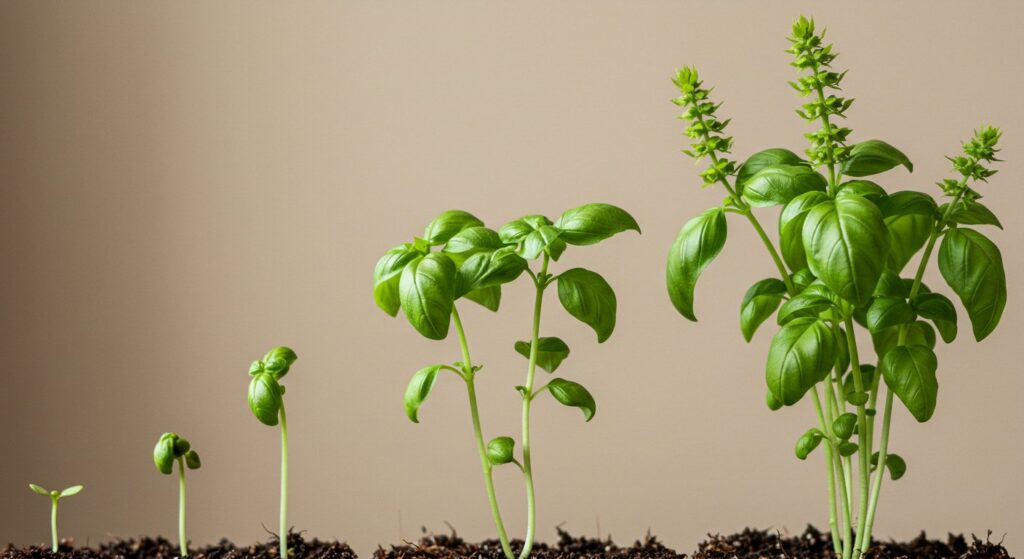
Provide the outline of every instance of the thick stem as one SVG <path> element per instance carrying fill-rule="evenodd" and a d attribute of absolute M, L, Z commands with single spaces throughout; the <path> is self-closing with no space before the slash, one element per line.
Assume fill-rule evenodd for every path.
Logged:
<path fill-rule="evenodd" d="M 864 435 L 867 431 L 865 404 L 856 405 L 858 421 L 858 427 L 860 435 L 858 439 L 859 445 L 859 497 L 858 501 L 859 509 L 857 524 L 857 534 L 854 548 L 857 552 L 860 548 L 868 511 L 870 476 L 870 456 L 866 447 L 867 439 Z M 852 318 L 848 316 L 845 319 L 846 332 L 845 333 L 847 341 L 855 387 L 858 393 L 865 391 L 857 346 L 854 331 L 854 326 Z"/>
<path fill-rule="evenodd" d="M 532 465 L 530 429 L 530 414 L 538 353 L 540 323 L 544 291 L 546 287 L 549 258 L 545 252 L 542 262 L 541 269 L 535 282 L 536 287 L 531 338 L 531 345 L 525 389 L 523 393 L 522 418 L 522 435 L 523 457 L 522 467 L 527 498 L 527 528 L 523 550 L 520 555 L 520 559 L 527 559 L 532 549 L 536 520 L 536 509 Z"/>
<path fill-rule="evenodd" d="M 187 540 L 186 535 L 186 488 L 185 473 L 186 465 L 183 457 L 178 457 L 179 477 L 179 544 L 180 554 L 183 558 L 188 556 Z"/>
<path fill-rule="evenodd" d="M 475 388 L 475 375 L 469 351 L 466 335 L 460 318 L 457 309 L 453 306 L 452 314 L 453 322 L 459 340 L 463 361 L 463 368 L 462 375 L 466 384 L 475 440 L 481 461 L 481 465 L 492 516 L 498 534 L 502 549 L 507 559 L 515 559 L 500 512 L 493 481 L 492 465 L 487 456 L 486 444 L 483 437 Z"/>
<path fill-rule="evenodd" d="M 280 494 L 279 551 L 281 559 L 287 559 L 288 555 L 288 546 L 287 542 L 288 536 L 287 514 L 288 490 L 288 436 L 287 421 L 284 403 L 282 399 L 280 410 L 281 442 L 281 485 Z"/>
<path fill-rule="evenodd" d="M 54 497 L 51 497 L 52 502 L 51 515 L 51 526 L 52 548 L 52 553 L 58 553 L 59 549 L 59 543 L 57 525 L 58 498 Z"/>

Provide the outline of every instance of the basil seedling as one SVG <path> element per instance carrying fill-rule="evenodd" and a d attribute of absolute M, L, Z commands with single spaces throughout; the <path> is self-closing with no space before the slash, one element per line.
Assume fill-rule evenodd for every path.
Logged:
<path fill-rule="evenodd" d="M 179 480 L 179 545 L 181 557 L 188 557 L 188 541 L 186 535 L 186 488 L 185 473 L 186 469 L 198 469 L 201 465 L 200 457 L 187 440 L 172 432 L 171 432 L 162 434 L 154 447 L 153 456 L 154 464 L 159 472 L 166 475 L 172 474 L 174 462 L 178 462 Z"/>
<path fill-rule="evenodd" d="M 29 483 L 29 486 L 32 491 L 43 496 L 49 497 L 51 501 L 51 526 L 52 552 L 56 554 L 59 550 L 59 542 L 57 526 L 58 504 L 60 499 L 78 494 L 84 487 L 81 485 L 75 485 L 67 488 L 61 491 L 54 490 L 50 491 L 38 485 Z"/>
<path fill-rule="evenodd" d="M 591 245 L 627 230 L 640 231 L 635 219 L 620 208 L 605 204 L 589 204 L 567 211 L 555 222 L 541 215 L 526 216 L 507 223 L 497 231 L 485 227 L 483 222 L 467 212 L 456 210 L 444 212 L 428 225 L 423 237 L 391 249 L 379 260 L 374 273 L 374 298 L 379 307 L 393 317 L 401 310 L 418 333 L 434 341 L 446 338 L 452 325 L 458 338 L 462 359 L 453 363 L 427 366 L 414 375 L 405 392 L 405 411 L 411 421 L 418 422 L 419 409 L 432 390 L 439 373 L 447 370 L 462 379 L 467 389 L 471 419 L 491 511 L 504 554 L 509 559 L 514 559 L 494 490 L 492 469 L 501 464 L 514 464 L 523 474 L 527 499 L 527 524 L 525 542 L 519 558 L 529 557 L 534 539 L 536 513 L 531 452 L 530 421 L 532 401 L 546 391 L 559 403 L 581 409 L 587 422 L 593 417 L 597 405 L 587 389 L 575 382 L 555 377 L 539 388 L 534 385 L 537 366 L 552 374 L 570 354 L 568 344 L 556 337 L 540 337 L 540 322 L 545 290 L 556 283 L 559 300 L 568 313 L 594 329 L 599 344 L 609 338 L 615 327 L 617 301 L 613 290 L 600 274 L 578 267 L 556 274 L 549 272 L 551 261 L 558 261 L 569 245 Z M 522 461 L 515 458 L 513 437 L 499 436 L 485 444 L 474 385 L 481 366 L 473 364 L 464 327 L 456 305 L 467 299 L 495 312 L 500 306 L 502 286 L 525 276 L 529 278 L 535 292 L 530 339 L 514 343 L 513 349 L 527 359 L 526 383 L 516 387 L 522 406 Z"/>
<path fill-rule="evenodd" d="M 280 557 L 284 559 L 288 557 L 287 543 L 288 529 L 287 523 L 288 477 L 288 437 L 286 413 L 283 398 L 286 388 L 279 383 L 298 357 L 291 348 L 281 346 L 270 350 L 263 358 L 252 363 L 249 370 L 251 378 L 248 391 L 248 401 L 251 411 L 260 422 L 269 426 L 276 426 L 280 423 L 281 437 L 281 475 L 279 533 Z"/>
<path fill-rule="evenodd" d="M 964 225 L 1001 225 L 973 186 L 991 177 L 1001 131 L 991 127 L 981 127 L 952 160 L 956 177 L 938 183 L 950 201 L 940 206 L 930 194 L 909 190 L 890 192 L 874 181 L 876 175 L 901 166 L 912 172 L 913 165 L 904 153 L 879 139 L 848 143 L 852 130 L 841 125 L 854 101 L 837 95 L 846 72 L 832 69 L 837 54 L 809 18 L 800 17 L 793 25 L 789 51 L 801 76 L 790 84 L 807 101 L 797 112 L 806 122 L 821 126 L 805 136 L 811 141 L 804 158 L 782 147 L 759 151 L 741 163 L 731 158 L 733 138 L 724 134 L 730 120 L 718 117 L 718 108 L 694 68 L 678 70 L 673 80 L 681 95 L 672 101 L 683 108 L 687 136 L 693 140 L 686 154 L 711 163 L 700 174 L 705 186 L 721 185 L 727 196 L 722 204 L 685 223 L 669 253 L 666 282 L 672 303 L 683 316 L 695 321 L 694 292 L 699 276 L 725 246 L 729 214 L 748 221 L 766 248 L 777 274 L 753 283 L 740 304 L 740 329 L 747 342 L 773 314 L 779 327 L 771 342 L 766 364 L 767 404 L 773 410 L 799 403 L 809 393 L 818 423 L 798 439 L 795 452 L 803 460 L 820 445 L 824 450 L 830 527 L 836 556 L 851 559 L 868 551 L 885 469 L 895 481 L 905 473 L 906 462 L 888 449 L 894 396 L 900 399 L 918 422 L 928 421 L 935 411 L 938 392 L 936 338 L 952 343 L 958 328 L 956 308 L 947 296 L 931 290 L 921 281 L 939 239 L 938 266 L 944 279 L 966 309 L 978 342 L 995 330 L 1006 303 L 1006 282 L 1000 250 L 982 232 Z M 780 208 L 777 247 L 754 213 L 759 208 Z M 857 329 L 867 330 L 873 339 L 874 363 L 866 363 L 857 344 Z M 875 436 L 876 401 L 885 392 L 880 437 Z M 916 272 L 904 277 L 903 270 L 919 254 Z"/>

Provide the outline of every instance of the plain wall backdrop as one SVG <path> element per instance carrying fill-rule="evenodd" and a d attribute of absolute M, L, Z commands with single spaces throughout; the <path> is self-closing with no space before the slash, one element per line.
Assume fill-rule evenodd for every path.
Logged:
<path fill-rule="evenodd" d="M 348 539 L 360 554 L 452 525 L 471 540 L 493 535 L 462 385 L 441 378 L 417 425 L 406 420 L 400 401 L 409 376 L 423 365 L 459 359 L 456 341 L 432 342 L 373 306 L 371 269 L 386 248 L 410 240 L 442 209 L 466 208 L 494 227 L 529 212 L 551 215 L 592 200 L 613 203 L 632 211 L 644 231 L 569 252 L 556 269 L 585 265 L 603 274 L 619 294 L 618 327 L 606 344 L 561 310 L 550 292 L 541 333 L 566 338 L 574 352 L 559 373 L 587 384 L 599 402 L 595 420 L 585 425 L 578 411 L 539 399 L 533 419 L 540 538 L 551 541 L 558 524 L 577 534 L 608 535 L 626 545 L 649 530 L 680 551 L 691 551 L 706 532 L 735 532 L 748 525 L 794 531 L 827 522 L 821 455 L 800 463 L 793 455 L 794 440 L 815 421 L 809 402 L 773 414 L 763 404 L 767 330 L 746 345 L 738 329 L 738 304 L 748 285 L 774 270 L 748 225 L 733 219 L 726 249 L 700 281 L 696 325 L 676 314 L 663 288 L 666 252 L 682 223 L 722 199 L 720 190 L 703 190 L 684 148 L 670 76 L 681 64 L 697 64 L 732 123 L 737 158 L 767 147 L 805 148 L 784 38 L 794 17 L 813 14 L 841 54 L 853 141 L 879 137 L 905 150 L 917 167 L 879 177 L 888 189 L 915 188 L 939 194 L 933 183 L 951 174 L 946 159 L 983 122 L 1005 128 L 1000 172 L 981 190 L 1006 227 L 986 230 L 1003 249 L 1010 292 L 1002 325 L 980 345 L 965 327 L 954 345 L 939 345 L 941 391 L 936 417 L 922 426 L 898 405 L 891 447 L 910 462 L 905 479 L 885 485 L 875 534 L 882 538 L 994 531 L 1017 554 L 1024 553 L 1020 331 L 1024 324 L 1024 134 L 1022 6 L 1014 2 L 578 2 L 5 2 L 0 9 L 0 105 L 2 394 L 0 448 L 0 542 L 46 542 L 48 504 L 25 486 L 85 484 L 85 492 L 62 505 L 61 532 L 84 545 L 115 537 L 176 533 L 176 482 L 153 468 L 150 449 L 161 432 L 174 429 L 193 441 L 205 465 L 189 475 L 190 535 L 195 543 L 259 540 L 277 525 L 279 433 L 256 422 L 246 404 L 247 366 L 272 345 L 290 344 L 301 357 L 286 380 L 292 450 L 291 522 L 313 536 Z M 526 365 L 511 347 L 529 334 L 531 290 L 523 282 L 509 289 L 498 315 L 469 304 L 462 312 L 477 361 L 487 365 L 478 380 L 486 436 L 518 433 L 520 385 Z M 507 467 L 496 474 L 510 533 L 522 538 L 525 504 L 518 473 Z M 943 285 L 933 264 L 925 281 Z"/>

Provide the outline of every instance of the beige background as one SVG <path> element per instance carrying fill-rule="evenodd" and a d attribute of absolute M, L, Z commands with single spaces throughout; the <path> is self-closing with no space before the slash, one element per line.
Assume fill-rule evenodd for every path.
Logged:
<path fill-rule="evenodd" d="M 1001 173 L 983 190 L 1007 227 L 991 233 L 1004 249 L 1011 293 L 1002 327 L 980 346 L 967 335 L 940 350 L 941 400 L 934 422 L 920 426 L 901 410 L 893 430 L 893 447 L 911 462 L 906 479 L 886 486 L 877 534 L 888 537 L 992 530 L 1023 554 L 1020 335 L 1023 318 L 1024 124 L 1020 3 L 1007 2 L 744 3 L 618 2 L 499 3 L 425 2 L 334 3 L 144 2 L 4 2 L 0 16 L 2 227 L 0 232 L 3 378 L 0 540 L 26 544 L 47 539 L 47 504 L 25 488 L 30 480 L 50 487 L 83 482 L 87 490 L 63 506 L 62 533 L 93 543 L 110 537 L 175 532 L 175 482 L 156 473 L 149 457 L 157 435 L 173 428 L 193 440 L 206 465 L 190 477 L 191 537 L 252 542 L 276 524 L 278 434 L 254 420 L 245 403 L 248 363 L 273 344 L 290 344 L 302 356 L 287 381 L 293 444 L 292 522 L 312 535 L 349 539 L 360 553 L 452 524 L 471 539 L 492 535 L 462 387 L 446 377 L 414 426 L 401 413 L 401 396 L 409 375 L 424 364 L 457 359 L 455 342 L 431 343 L 373 307 L 371 268 L 384 249 L 415 236 L 439 210 L 469 209 L 494 226 L 526 213 L 554 214 L 590 200 L 621 204 L 637 217 L 645 232 L 568 253 L 563 265 L 594 267 L 617 288 L 620 309 L 617 333 L 603 346 L 550 299 L 542 331 L 567 338 L 574 351 L 563 372 L 592 388 L 601 409 L 590 425 L 574 411 L 542 401 L 535 413 L 540 538 L 551 540 L 558 523 L 579 534 L 611 534 L 626 544 L 649 530 L 686 552 L 708 531 L 735 531 L 747 525 L 793 530 L 824 521 L 824 476 L 819 456 L 803 464 L 792 456 L 793 441 L 813 420 L 808 405 L 772 414 L 762 404 L 767 332 L 746 346 L 737 328 L 738 303 L 747 285 L 773 271 L 748 226 L 733 220 L 728 247 L 703 278 L 698 295 L 699 325 L 686 322 L 671 308 L 663 287 L 663 258 L 680 225 L 722 196 L 702 189 L 682 149 L 669 75 L 679 64 L 696 63 L 733 120 L 737 156 L 770 146 L 804 148 L 783 38 L 793 17 L 807 11 L 829 26 L 847 76 L 854 139 L 883 138 L 904 149 L 918 166 L 913 176 L 897 170 L 883 177 L 887 187 L 928 189 L 948 172 L 945 159 L 977 125 L 991 121 L 1006 128 Z M 488 366 L 479 381 L 487 435 L 517 432 L 517 394 L 525 367 L 511 343 L 528 335 L 529 290 L 524 283 L 507 291 L 504 312 L 463 311 L 477 360 Z M 511 532 L 521 537 L 524 512 L 519 478 L 509 468 L 496 476 Z"/>

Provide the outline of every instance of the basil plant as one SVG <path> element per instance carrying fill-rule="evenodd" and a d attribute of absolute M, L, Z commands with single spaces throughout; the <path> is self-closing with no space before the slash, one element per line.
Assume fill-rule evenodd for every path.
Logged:
<path fill-rule="evenodd" d="M 527 531 L 520 559 L 530 556 L 536 523 L 530 424 L 531 403 L 546 392 L 563 405 L 579 408 L 588 422 L 597 408 L 591 393 L 579 383 L 561 378 L 552 378 L 545 384 L 536 387 L 536 368 L 553 374 L 570 354 L 568 345 L 561 338 L 540 336 L 541 313 L 546 289 L 557 285 L 558 299 L 567 312 L 595 330 L 599 344 L 610 337 L 615 327 L 617 303 L 615 293 L 602 276 L 585 268 L 573 268 L 557 274 L 549 270 L 569 246 L 592 245 L 621 232 L 640 229 L 633 217 L 620 208 L 605 204 L 589 204 L 567 211 L 555 222 L 541 215 L 529 215 L 510 222 L 495 231 L 467 212 L 456 210 L 443 212 L 427 226 L 423 237 L 391 249 L 378 261 L 374 273 L 374 297 L 377 305 L 392 317 L 402 311 L 412 326 L 427 339 L 443 340 L 453 327 L 461 352 L 461 360 L 450 364 L 431 364 L 413 375 L 405 394 L 405 411 L 410 420 L 417 423 L 419 410 L 430 393 L 440 373 L 449 371 L 463 381 L 467 390 L 470 415 L 491 512 L 504 554 L 509 559 L 515 559 L 503 522 L 493 485 L 493 467 L 512 463 L 523 475 L 527 500 Z M 496 312 L 499 308 L 503 286 L 527 277 L 535 293 L 529 339 L 514 343 L 513 349 L 527 359 L 525 383 L 516 387 L 522 405 L 521 460 L 515 457 L 514 438 L 502 435 L 485 443 L 474 385 L 482 365 L 474 364 L 458 307 L 470 301 Z"/>
<path fill-rule="evenodd" d="M 724 202 L 686 223 L 671 248 L 667 268 L 667 286 L 672 303 L 683 316 L 695 322 L 694 289 L 699 276 L 725 246 L 730 215 L 749 224 L 764 244 L 773 266 L 772 275 L 754 282 L 740 304 L 740 330 L 747 341 L 774 316 L 774 332 L 766 362 L 767 404 L 773 411 L 809 400 L 814 412 L 814 425 L 797 440 L 795 451 L 801 461 L 821 445 L 827 481 L 829 522 L 836 556 L 851 559 L 868 550 L 885 470 L 894 481 L 904 475 L 907 463 L 889 448 L 894 399 L 898 399 L 918 422 L 927 422 L 936 410 L 938 392 L 936 343 L 952 343 L 958 334 L 958 313 L 951 298 L 921 281 L 934 258 L 946 283 L 966 310 L 975 340 L 981 341 L 996 328 L 1007 302 L 1006 280 L 1000 250 L 980 229 L 1001 224 L 975 188 L 992 176 L 1000 130 L 988 126 L 977 130 L 958 155 L 949 158 L 955 175 L 938 183 L 942 203 L 926 192 L 886 189 L 882 182 L 904 183 L 907 177 L 883 178 L 878 176 L 899 167 L 914 170 L 906 154 L 881 140 L 849 141 L 852 131 L 843 125 L 853 100 L 839 96 L 844 73 L 832 68 L 837 54 L 812 21 L 802 17 L 793 24 L 789 52 L 800 75 L 791 85 L 805 100 L 797 115 L 817 128 L 805 135 L 810 144 L 803 157 L 783 147 L 756 152 L 741 163 L 730 158 L 733 139 L 724 133 L 729 121 L 718 116 L 719 107 L 692 67 L 679 70 L 673 80 L 681 95 L 672 101 L 682 108 L 691 144 L 686 154 L 711 163 L 700 173 L 705 187 L 720 186 L 725 192 Z M 776 239 L 765 231 L 757 214 L 766 209 L 779 209 Z M 866 331 L 872 340 L 871 349 L 858 346 L 858 331 Z"/>

